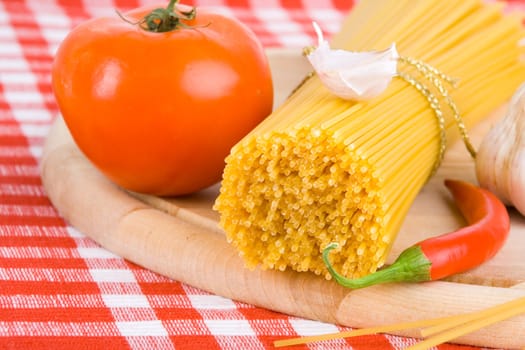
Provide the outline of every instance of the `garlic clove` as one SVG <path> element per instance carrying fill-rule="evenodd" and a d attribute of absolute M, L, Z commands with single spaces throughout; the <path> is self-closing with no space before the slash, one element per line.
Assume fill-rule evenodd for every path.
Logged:
<path fill-rule="evenodd" d="M 517 90 L 510 102 L 507 112 L 504 117 L 495 124 L 483 138 L 476 156 L 476 174 L 479 184 L 492 192 L 508 205 L 513 205 L 521 214 L 525 215 L 525 99 L 525 83 L 517 89 Z"/>
<path fill-rule="evenodd" d="M 312 66 L 324 85 L 334 94 L 344 99 L 351 100 L 363 100 L 370 99 L 379 95 L 386 89 L 395 75 L 397 75 L 397 65 L 399 57 L 394 43 L 388 49 L 381 51 L 359 52 L 355 52 L 343 50 L 331 49 L 328 42 L 324 40 L 322 32 L 318 24 L 314 22 L 313 25 L 318 37 L 318 47 L 308 52 L 307 57 Z"/>

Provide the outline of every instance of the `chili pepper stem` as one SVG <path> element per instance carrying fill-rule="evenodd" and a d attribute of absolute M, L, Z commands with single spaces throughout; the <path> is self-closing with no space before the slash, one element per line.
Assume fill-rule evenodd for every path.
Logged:
<path fill-rule="evenodd" d="M 349 279 L 336 272 L 330 262 L 329 257 L 330 252 L 338 247 L 338 243 L 331 243 L 323 249 L 322 257 L 327 268 L 332 277 L 341 285 L 347 288 L 354 289 L 362 288 L 381 283 L 400 282 L 421 282 L 431 280 L 430 271 L 431 263 L 426 257 L 418 245 L 413 246 L 402 252 L 393 264 L 388 266 L 373 273 L 356 279 Z"/>

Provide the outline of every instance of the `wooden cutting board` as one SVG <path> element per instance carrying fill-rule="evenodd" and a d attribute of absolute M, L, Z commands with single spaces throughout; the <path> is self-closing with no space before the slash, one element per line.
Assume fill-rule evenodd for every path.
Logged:
<path fill-rule="evenodd" d="M 354 327 L 366 327 L 431 318 L 477 310 L 520 297 L 525 296 L 525 260 L 523 256 L 525 245 L 525 219 L 511 208 L 512 224 L 510 236 L 505 246 L 495 258 L 478 268 L 443 281 L 415 284 L 388 284 L 352 291 L 310 273 L 247 270 L 233 248 L 226 242 L 224 234 L 217 224 L 218 216 L 211 208 L 218 191 L 218 185 L 191 196 L 168 199 L 129 193 L 112 184 L 93 167 L 76 147 L 62 119 L 58 118 L 52 128 L 46 142 L 41 162 L 41 173 L 44 186 L 51 201 L 69 223 L 109 250 L 131 261 L 161 274 L 218 295 L 296 316 Z M 389 263 L 406 247 L 426 237 L 457 229 L 464 224 L 443 184 L 443 179 L 447 177 L 475 182 L 473 163 L 462 144 L 458 143 L 450 148 L 438 173 L 423 189 L 410 210 L 389 258 Z M 279 49 L 268 51 L 275 82 L 276 104 L 280 104 L 309 71 L 309 66 L 298 52 Z M 458 343 L 492 347 L 516 348 L 525 346 L 525 314 L 456 339 Z M 473 143 L 477 145 L 490 125 L 506 111 L 503 107 L 470 132 Z M 417 337 L 418 332 L 410 330 L 394 334 Z"/>

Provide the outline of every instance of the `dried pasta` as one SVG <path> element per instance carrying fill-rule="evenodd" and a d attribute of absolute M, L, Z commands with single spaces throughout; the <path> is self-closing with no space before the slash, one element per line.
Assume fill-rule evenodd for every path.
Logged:
<path fill-rule="evenodd" d="M 356 278 L 373 272 L 383 264 L 412 202 L 433 171 L 442 139 L 433 109 L 423 94 L 404 80 L 396 78 L 381 96 L 365 102 L 346 101 L 332 95 L 314 74 L 302 84 L 289 99 L 236 145 L 227 158 L 220 193 L 214 207 L 220 214 L 220 224 L 249 267 L 259 266 L 281 270 L 309 271 L 330 278 L 321 258 L 321 250 L 331 242 L 338 242 L 341 250 L 331 255 L 334 267 L 343 275 Z M 395 41 L 400 54 L 420 60 L 459 80 L 459 86 L 448 91 L 468 128 L 507 100 L 525 78 L 525 68 L 520 60 L 522 50 L 518 44 L 524 33 L 521 23 L 521 16 L 503 13 L 499 4 L 488 4 L 480 0 L 469 0 L 458 2 L 422 0 L 365 0 L 358 2 L 331 43 L 333 47 L 356 51 L 383 50 Z M 445 128 L 449 142 L 458 139 L 457 123 L 446 103 L 441 99 Z M 432 85 L 412 67 L 406 66 L 406 70 L 424 84 Z"/>

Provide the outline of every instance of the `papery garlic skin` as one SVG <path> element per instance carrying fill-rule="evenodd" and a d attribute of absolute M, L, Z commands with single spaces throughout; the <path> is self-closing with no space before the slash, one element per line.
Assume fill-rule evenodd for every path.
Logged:
<path fill-rule="evenodd" d="M 476 174 L 479 184 L 492 192 L 506 204 L 514 206 L 521 214 L 525 215 L 525 103 L 525 83 L 517 89 L 510 102 L 506 115 L 492 127 L 483 139 L 476 156 Z"/>
<path fill-rule="evenodd" d="M 318 37 L 318 46 L 307 55 L 307 57 L 322 82 L 333 94 L 344 99 L 351 100 L 365 100 L 373 98 L 381 94 L 389 85 L 393 77 L 397 75 L 397 65 L 399 56 L 394 43 L 387 49 L 383 51 L 355 52 L 343 50 L 331 49 L 328 42 L 324 40 L 322 32 L 318 25 L 314 21 L 313 25 Z"/>

